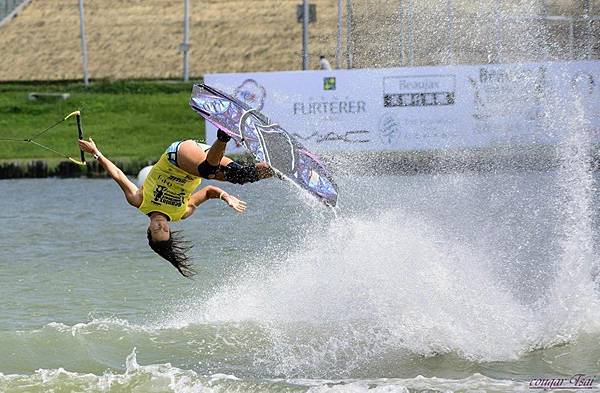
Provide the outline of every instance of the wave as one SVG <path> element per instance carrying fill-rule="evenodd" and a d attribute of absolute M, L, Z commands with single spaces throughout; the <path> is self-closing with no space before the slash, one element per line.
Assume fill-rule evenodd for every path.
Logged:
<path fill-rule="evenodd" d="M 446 239 L 432 224 L 399 211 L 387 211 L 377 216 L 336 220 L 326 235 L 309 233 L 300 249 L 286 252 L 285 257 L 269 256 L 275 265 L 249 261 L 246 270 L 230 276 L 226 284 L 204 297 L 182 303 L 169 317 L 137 324 L 118 318 L 95 319 L 72 326 L 53 322 L 40 329 L 0 333 L 0 371 L 0 391 L 17 391 L 22 386 L 74 386 L 74 390 L 102 391 L 107 385 L 127 392 L 132 386 L 147 386 L 150 391 L 260 391 L 362 391 L 371 385 L 386 391 L 419 390 L 421 386 L 448 391 L 482 383 L 492 391 L 531 378 L 531 369 L 541 374 L 562 376 L 596 372 L 600 338 L 597 316 L 597 293 L 589 290 L 590 277 L 579 284 L 573 278 L 567 282 L 577 297 L 564 297 L 559 304 L 554 298 L 563 281 L 557 279 L 545 302 L 523 303 L 489 269 L 488 257 L 467 244 Z M 136 369 L 131 361 L 122 361 L 136 347 L 145 366 Z M 212 385 L 208 376 L 215 373 L 239 377 Z M 560 306 L 569 310 L 585 306 L 589 311 L 561 316 Z"/>
<path fill-rule="evenodd" d="M 563 375 L 576 372 L 594 372 L 594 353 L 599 351 L 598 305 L 597 292 L 590 290 L 591 278 L 582 267 L 547 285 L 549 296 L 542 302 L 527 304 L 515 297 L 513 289 L 493 274 L 489 256 L 466 242 L 459 242 L 440 231 L 435 222 L 397 210 L 388 209 L 382 213 L 338 219 L 323 232 L 307 233 L 300 244 L 287 248 L 278 246 L 269 254 L 259 256 L 267 260 L 249 259 L 245 271 L 232 273 L 223 286 L 182 304 L 168 317 L 153 317 L 144 322 L 133 323 L 123 319 L 97 319 L 72 325 L 52 323 L 39 329 L 23 331 L 0 331 L 0 370 L 6 374 L 29 374 L 38 369 L 57 370 L 101 375 L 107 370 L 124 370 L 123 360 L 133 347 L 137 347 L 145 364 L 170 363 L 183 370 L 192 370 L 202 375 L 216 371 L 244 378 L 340 378 L 413 377 L 417 375 L 466 378 L 474 373 L 507 376 L 519 370 L 516 375 L 526 379 L 530 370 L 542 370 L 546 373 Z M 587 256 L 569 259 L 568 263 L 578 267 Z M 565 239 L 576 249 L 577 236 Z M 440 364 L 446 365 L 452 372 L 446 372 Z"/>
<path fill-rule="evenodd" d="M 416 357 L 456 356 L 463 363 L 514 362 L 537 351 L 575 342 L 578 334 L 600 334 L 600 322 L 596 316 L 600 305 L 597 293 L 591 289 L 592 275 L 582 275 L 581 282 L 569 281 L 570 289 L 578 295 L 560 299 L 561 307 L 582 312 L 561 314 L 554 296 L 557 290 L 537 289 L 548 293 L 542 300 L 527 304 L 514 295 L 514 288 L 496 277 L 491 267 L 495 262 L 467 242 L 458 242 L 437 229 L 435 223 L 399 210 L 388 209 L 380 214 L 336 220 L 326 233 L 309 234 L 295 251 L 285 253 L 284 259 L 273 257 L 278 262 L 266 267 L 259 259 L 250 263 L 247 269 L 232 276 L 227 284 L 208 296 L 188 301 L 161 324 L 167 327 L 181 327 L 215 323 L 253 321 L 264 329 L 269 347 L 266 353 L 255 356 L 255 362 L 271 375 L 302 376 L 330 376 L 349 375 L 375 369 L 382 359 L 397 359 L 403 366 Z M 551 288 L 562 288 L 560 279 Z"/>
<path fill-rule="evenodd" d="M 600 333 L 581 334 L 564 344 L 525 353 L 517 359 L 491 362 L 468 360 L 455 351 L 431 353 L 426 356 L 410 350 L 410 345 L 390 345 L 385 351 L 372 343 L 392 342 L 388 332 L 372 330 L 373 339 L 362 336 L 370 328 L 368 322 L 348 322 L 343 329 L 334 325 L 302 323 L 211 322 L 171 328 L 136 325 L 117 319 L 104 319 L 70 326 L 53 322 L 40 329 L 22 332 L 0 332 L 0 345 L 3 349 L 0 366 L 5 374 L 19 375 L 27 380 L 42 377 L 39 370 L 52 370 L 57 375 L 66 370 L 89 379 L 91 375 L 117 374 L 131 367 L 123 359 L 136 347 L 144 364 L 168 363 L 178 369 L 192 371 L 199 375 L 228 374 L 247 379 L 271 380 L 277 378 L 360 378 L 365 379 L 384 378 L 411 378 L 416 375 L 444 377 L 449 379 L 464 378 L 477 374 L 503 379 L 528 379 L 532 369 L 543 375 L 563 376 L 578 373 L 593 373 L 597 368 L 597 354 L 600 350 Z"/>
<path fill-rule="evenodd" d="M 242 391 L 263 392 L 312 392 L 316 393 L 337 392 L 408 392 L 430 392 L 434 391 L 457 392 L 464 392 L 476 390 L 491 392 L 509 392 L 526 389 L 526 383 L 492 379 L 479 374 L 475 374 L 462 379 L 428 378 L 421 376 L 405 379 L 344 379 L 340 380 L 276 379 L 257 380 L 253 379 L 242 379 L 230 374 L 213 374 L 209 376 L 201 375 L 194 371 L 181 369 L 173 366 L 169 363 L 145 365 L 138 364 L 135 347 L 125 360 L 125 369 L 122 373 L 107 371 L 99 375 L 73 372 L 61 368 L 55 369 L 38 369 L 31 375 L 15 374 L 4 375 L 0 372 L 0 391 L 10 393 L 26 390 L 31 393 L 52 391 L 121 392 L 141 391 L 158 393 L 163 392 L 185 393 L 198 392 L 238 392 Z"/>
<path fill-rule="evenodd" d="M 125 360 L 125 373 L 115 373 L 108 371 L 100 375 L 85 373 L 70 372 L 62 368 L 54 369 L 37 369 L 33 375 L 22 375 L 16 374 L 8 375 L 0 374 L 0 390 L 4 392 L 19 391 L 25 389 L 29 392 L 67 391 L 129 392 L 133 390 L 151 392 L 206 392 L 217 391 L 212 389 L 223 381 L 238 380 L 235 376 L 225 375 L 214 375 L 208 378 L 202 378 L 192 370 L 183 370 L 172 366 L 168 363 L 144 366 L 140 366 L 137 361 L 135 347 Z"/>
<path fill-rule="evenodd" d="M 443 232 L 434 220 L 410 214 L 403 210 L 389 208 L 378 214 L 370 212 L 336 220 L 328 228 L 306 233 L 299 245 L 275 245 L 271 251 L 248 260 L 245 270 L 232 272 L 222 286 L 181 303 L 169 314 L 136 324 L 120 319 L 97 319 L 71 326 L 53 322 L 40 329 L 17 332 L 0 332 L 0 346 L 7 355 L 0 357 L 0 368 L 4 373 L 21 374 L 40 369 L 102 374 L 106 369 L 123 370 L 122 360 L 136 346 L 148 364 L 169 363 L 183 370 L 193 370 L 202 375 L 214 372 L 233 374 L 241 378 L 357 378 L 433 376 L 464 379 L 473 374 L 519 376 L 525 379 L 531 369 L 562 375 L 578 372 L 592 372 L 595 362 L 589 350 L 600 350 L 597 343 L 600 336 L 599 301 L 589 269 L 578 268 L 565 280 L 559 279 L 535 289 L 544 294 L 540 301 L 522 302 L 508 282 L 498 278 L 492 267 L 497 261 L 471 244 Z M 561 266 L 583 264 L 587 254 L 576 259 L 564 257 Z M 576 246 L 575 237 L 564 240 Z"/>
<path fill-rule="evenodd" d="M 118 318 L 96 319 L 86 323 L 79 323 L 71 326 L 60 323 L 50 323 L 40 329 L 13 332 L 5 331 L 0 332 L 0 344 L 3 354 L 0 358 L 0 370 L 6 373 L 27 373 L 40 368 L 47 369 L 55 369 L 64 368 L 72 371 L 100 373 L 109 368 L 117 370 L 123 369 L 123 358 L 136 346 L 152 362 L 171 361 L 184 368 L 213 369 L 220 367 L 233 369 L 253 363 L 248 358 L 250 352 L 260 348 L 262 331 L 260 327 L 251 323 L 209 324 L 190 326 L 184 329 L 174 328 L 160 328 L 149 325 L 134 324 Z M 230 357 L 229 361 L 224 364 L 222 359 Z"/>

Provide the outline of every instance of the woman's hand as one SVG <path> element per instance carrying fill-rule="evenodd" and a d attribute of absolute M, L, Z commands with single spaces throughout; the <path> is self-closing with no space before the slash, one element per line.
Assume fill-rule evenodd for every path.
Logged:
<path fill-rule="evenodd" d="M 225 193 L 222 193 L 220 197 L 222 199 L 233 209 L 239 213 L 243 213 L 246 209 L 246 202 L 242 201 L 235 197 Z"/>
<path fill-rule="evenodd" d="M 95 143 L 90 136 L 89 141 L 81 140 L 79 140 L 79 144 L 80 150 L 93 154 L 95 154 L 98 152 L 98 148 L 97 148 Z"/>

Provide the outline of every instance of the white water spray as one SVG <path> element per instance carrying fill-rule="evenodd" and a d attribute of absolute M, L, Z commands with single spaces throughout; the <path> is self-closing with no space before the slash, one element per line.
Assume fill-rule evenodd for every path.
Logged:
<path fill-rule="evenodd" d="M 562 253 L 556 264 L 555 284 L 552 290 L 549 305 L 549 312 L 556 316 L 555 324 L 559 335 L 569 338 L 578 333 L 579 326 L 573 326 L 570 321 L 577 320 L 585 320 L 587 329 L 597 329 L 600 323 L 597 317 L 600 310 L 600 303 L 595 289 L 594 272 L 598 265 L 598 259 L 594 252 L 593 203 L 593 195 L 596 191 L 592 170 L 592 143 L 591 128 L 588 117 L 591 110 L 585 86 L 581 86 L 577 79 L 564 78 L 572 83 L 561 90 L 561 94 L 549 97 L 550 107 L 547 112 L 554 114 L 547 121 L 548 128 L 563 136 L 558 149 L 559 160 L 561 164 L 558 174 L 558 184 L 562 198 L 557 202 L 562 213 L 561 230 L 562 236 L 559 240 Z"/>

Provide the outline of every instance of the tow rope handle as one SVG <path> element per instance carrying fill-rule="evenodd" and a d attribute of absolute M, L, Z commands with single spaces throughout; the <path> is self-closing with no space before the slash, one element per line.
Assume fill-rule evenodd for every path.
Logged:
<path fill-rule="evenodd" d="M 76 116 L 76 119 L 78 131 L 78 139 L 83 140 L 84 136 L 82 127 L 80 111 L 75 111 L 66 116 L 64 120 L 66 120 L 73 116 Z M 86 165 L 85 157 L 84 154 L 83 150 L 80 149 L 80 161 L 78 161 L 70 157 L 67 157 L 72 161 L 80 165 Z"/>

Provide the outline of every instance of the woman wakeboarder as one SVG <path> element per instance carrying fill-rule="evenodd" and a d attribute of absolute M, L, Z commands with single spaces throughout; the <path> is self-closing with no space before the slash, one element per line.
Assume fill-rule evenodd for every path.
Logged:
<path fill-rule="evenodd" d="M 140 189 L 114 164 L 100 152 L 92 138 L 87 141 L 80 139 L 79 144 L 80 149 L 91 154 L 121 188 L 128 203 L 150 218 L 150 222 L 147 231 L 148 242 L 153 251 L 168 261 L 185 277 L 190 277 L 195 274 L 187 254 L 191 247 L 190 243 L 182 239 L 179 231 L 171 231 L 169 223 L 190 217 L 198 206 L 209 199 L 221 199 L 237 212 L 244 213 L 247 204 L 218 187 L 210 185 L 194 192 L 201 182 L 201 178 L 218 180 L 238 184 L 253 182 L 273 176 L 273 172 L 267 163 L 262 162 L 254 165 L 243 165 L 224 156 L 225 147 L 231 137 L 219 129 L 217 139 L 211 147 L 192 140 L 177 141 L 170 145 L 151 170 Z"/>

